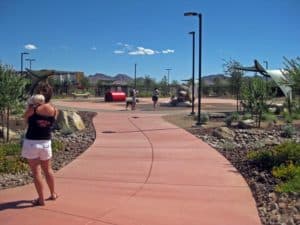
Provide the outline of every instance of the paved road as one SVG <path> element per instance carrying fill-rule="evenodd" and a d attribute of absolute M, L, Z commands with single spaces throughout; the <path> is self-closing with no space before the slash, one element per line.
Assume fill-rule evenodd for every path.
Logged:
<path fill-rule="evenodd" d="M 33 185 L 28 185 L 21 187 L 0 191 L 0 223 L 4 225 L 72 224 L 77 225 L 200 225 L 261 225 L 254 200 L 248 186 L 242 177 L 230 163 L 221 155 L 204 142 L 185 131 L 164 121 L 158 113 L 126 112 L 108 112 L 102 111 L 93 119 L 97 133 L 96 141 L 87 151 L 71 163 L 56 173 L 57 188 L 60 194 L 58 201 L 48 201 L 45 207 L 30 207 L 29 201 L 36 196 Z"/>

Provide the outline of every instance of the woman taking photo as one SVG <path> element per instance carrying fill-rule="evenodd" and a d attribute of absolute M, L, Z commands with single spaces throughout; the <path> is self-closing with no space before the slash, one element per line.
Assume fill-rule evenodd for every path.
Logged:
<path fill-rule="evenodd" d="M 50 195 L 49 200 L 56 200 L 58 196 L 55 190 L 54 174 L 51 165 L 52 152 L 51 145 L 51 135 L 52 127 L 54 123 L 58 113 L 58 111 L 50 102 L 52 95 L 52 87 L 48 84 L 45 83 L 38 86 L 36 93 L 43 95 L 45 99 L 45 103 L 37 106 L 29 106 L 25 112 L 24 118 L 28 126 L 25 138 L 23 142 L 22 152 L 22 156 L 27 159 L 34 178 L 34 182 L 35 186 L 38 196 L 39 197 L 31 202 L 35 206 L 41 206 L 45 205 L 45 200 L 43 192 L 43 182 L 42 171 L 43 171 L 50 191 Z"/>

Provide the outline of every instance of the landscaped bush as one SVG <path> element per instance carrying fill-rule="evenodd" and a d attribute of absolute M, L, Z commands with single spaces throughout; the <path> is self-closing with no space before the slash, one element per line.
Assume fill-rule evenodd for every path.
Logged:
<path fill-rule="evenodd" d="M 279 178 L 282 182 L 278 185 L 276 187 L 276 191 L 281 192 L 300 192 L 300 166 L 297 166 L 292 163 L 287 164 L 289 165 L 282 165 L 278 167 L 273 168 L 272 173 L 275 176 L 273 177 Z"/>
<path fill-rule="evenodd" d="M 204 124 L 208 122 L 209 121 L 209 117 L 208 113 L 201 113 L 200 118 L 201 123 L 205 123 Z"/>
<path fill-rule="evenodd" d="M 286 163 L 285 164 L 290 162 L 296 164 L 296 165 L 300 165 L 300 144 L 292 141 L 288 141 L 286 142 L 281 144 L 277 146 L 273 149 L 274 154 L 275 166 L 278 166 L 284 163 Z"/>
<path fill-rule="evenodd" d="M 268 170 L 274 167 L 274 161 L 273 152 L 268 150 L 264 150 L 262 151 L 250 151 L 247 155 L 247 157 L 251 162 L 252 163 L 263 169 L 267 169 Z"/>
<path fill-rule="evenodd" d="M 29 170 L 29 168 L 27 164 L 25 159 L 21 157 L 21 144 L 19 143 L 12 143 L 14 142 L 10 143 L 0 144 L 0 173 L 11 173 L 13 174 L 23 172 Z M 54 153 L 59 151 L 64 150 L 65 147 L 62 141 L 54 140 L 52 142 L 52 149 Z"/>
<path fill-rule="evenodd" d="M 285 122 L 288 123 L 288 124 L 293 122 L 293 117 L 287 112 L 283 112 L 282 116 L 283 116 Z"/>
<path fill-rule="evenodd" d="M 293 125 L 291 124 L 287 124 L 283 126 L 281 134 L 282 137 L 291 138 L 294 133 L 295 133 L 295 129 Z"/>
<path fill-rule="evenodd" d="M 232 122 L 237 121 L 239 120 L 240 116 L 237 112 L 235 112 L 227 116 L 224 120 L 224 121 L 226 125 L 226 126 L 230 127 L 232 124 Z"/>
<path fill-rule="evenodd" d="M 28 166 L 24 159 L 22 158 L 21 157 L 21 147 L 20 143 L 6 143 L 0 145 L 0 173 L 17 173 L 22 172 L 28 170 Z"/>
<path fill-rule="evenodd" d="M 262 116 L 262 121 L 272 122 L 276 122 L 277 118 L 276 115 L 275 115 L 271 113 L 263 113 Z"/>
<path fill-rule="evenodd" d="M 54 139 L 52 142 L 52 149 L 53 153 L 64 150 L 65 148 L 64 144 L 62 144 L 64 143 L 58 140 Z"/>
<path fill-rule="evenodd" d="M 282 164 L 292 163 L 296 165 L 300 165 L 300 144 L 295 142 L 288 141 L 286 142 L 281 144 L 275 147 L 271 150 L 253 151 L 249 152 L 248 155 L 248 159 L 253 163 L 264 169 L 270 169 L 276 166 L 280 166 Z"/>
<path fill-rule="evenodd" d="M 288 141 L 284 143 L 277 146 L 270 150 L 255 151 L 251 151 L 248 155 L 248 159 L 262 169 L 266 169 L 271 171 L 274 176 L 282 181 L 277 187 L 276 191 L 285 192 L 289 192 L 293 191 L 296 192 L 300 192 L 300 144 L 295 142 Z"/>
<path fill-rule="evenodd" d="M 243 115 L 242 118 L 243 120 L 252 119 L 252 115 L 249 113 L 247 113 Z"/>

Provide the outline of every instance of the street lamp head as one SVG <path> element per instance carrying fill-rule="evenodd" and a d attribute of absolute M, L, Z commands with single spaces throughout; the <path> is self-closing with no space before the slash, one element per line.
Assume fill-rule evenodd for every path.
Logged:
<path fill-rule="evenodd" d="M 24 52 L 20 53 L 24 55 L 25 55 L 30 53 Z"/>
<path fill-rule="evenodd" d="M 189 34 L 194 35 L 196 33 L 193 31 L 191 32 L 189 32 Z"/>
<path fill-rule="evenodd" d="M 192 12 L 187 12 L 183 14 L 185 15 L 183 16 L 198 16 L 199 14 L 200 13 Z"/>

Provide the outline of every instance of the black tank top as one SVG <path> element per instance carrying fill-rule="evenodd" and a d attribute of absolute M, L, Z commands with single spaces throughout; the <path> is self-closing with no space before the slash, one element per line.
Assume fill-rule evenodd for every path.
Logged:
<path fill-rule="evenodd" d="M 55 115 L 53 116 L 46 116 L 37 114 L 36 109 L 35 107 L 33 115 L 28 118 L 28 128 L 26 133 L 26 137 L 27 139 L 36 140 L 50 140 L 51 138 L 51 130 L 53 125 L 55 121 Z"/>

